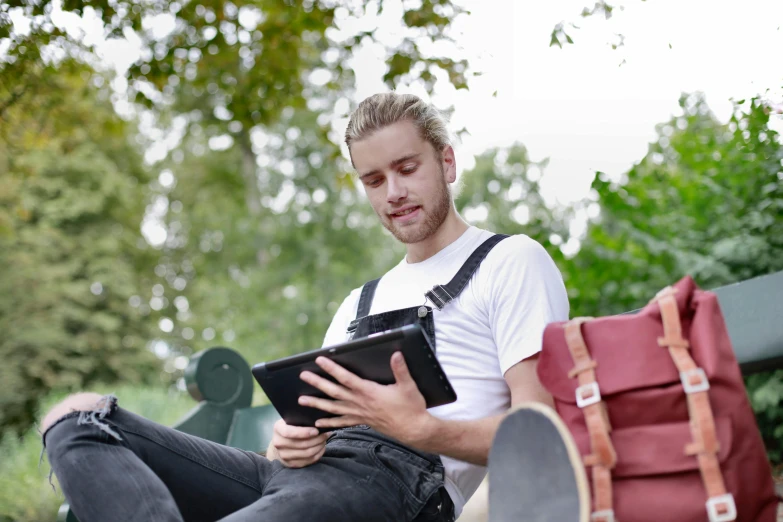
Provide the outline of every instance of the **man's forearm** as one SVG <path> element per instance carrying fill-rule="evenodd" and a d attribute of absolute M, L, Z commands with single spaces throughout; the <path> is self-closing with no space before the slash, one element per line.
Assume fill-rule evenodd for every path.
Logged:
<path fill-rule="evenodd" d="M 443 455 L 460 460 L 483 466 L 487 464 L 489 452 L 494 436 L 504 415 L 498 415 L 481 419 L 466 421 L 446 420 L 430 415 L 423 423 L 422 429 L 416 440 L 410 441 L 411 446 L 426 452 Z"/>

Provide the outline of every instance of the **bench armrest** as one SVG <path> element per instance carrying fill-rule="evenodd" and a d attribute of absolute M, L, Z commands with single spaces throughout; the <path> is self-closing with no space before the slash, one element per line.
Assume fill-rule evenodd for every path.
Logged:
<path fill-rule="evenodd" d="M 253 391 L 253 380 L 248 363 L 236 352 L 228 348 L 216 347 L 199 352 L 192 357 L 185 371 L 185 379 L 188 392 L 199 404 L 177 423 L 173 427 L 179 430 L 205 439 L 224 444 L 227 439 L 235 413 L 239 409 L 251 406 Z"/>

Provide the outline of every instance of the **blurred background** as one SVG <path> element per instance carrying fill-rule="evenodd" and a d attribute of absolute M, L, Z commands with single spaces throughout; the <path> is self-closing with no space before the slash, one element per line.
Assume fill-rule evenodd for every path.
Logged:
<path fill-rule="evenodd" d="M 470 223 L 499 232 L 529 235 L 544 245 L 559 265 L 570 295 L 572 316 L 613 314 L 641 306 L 660 288 L 690 273 L 702 287 L 710 288 L 783 269 L 783 70 L 777 57 L 783 50 L 783 4 L 775 0 L 746 0 L 743 4 L 694 0 L 534 1 L 406 0 L 105 1 L 41 0 L 0 2 L 0 522 L 53 520 L 62 497 L 49 486 L 35 422 L 41 411 L 74 390 L 113 391 L 132 410 L 169 425 L 195 404 L 184 391 L 183 371 L 192 353 L 216 345 L 233 347 L 252 363 L 319 347 L 333 313 L 349 292 L 399 262 L 404 252 L 377 222 L 353 176 L 342 139 L 349 114 L 365 96 L 389 89 L 418 94 L 449 114 L 455 136 L 460 187 L 455 204 Z M 780 462 L 783 439 L 783 373 L 754 375 L 748 388 L 773 464 Z M 462 519 L 482 520 L 481 493 Z"/>

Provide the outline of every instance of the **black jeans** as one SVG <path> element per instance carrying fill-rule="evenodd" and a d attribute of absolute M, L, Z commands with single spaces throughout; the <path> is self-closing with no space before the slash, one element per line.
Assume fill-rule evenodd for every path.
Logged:
<path fill-rule="evenodd" d="M 221 445 L 162 426 L 118 407 L 113 396 L 101 411 L 69 413 L 44 433 L 45 450 L 67 500 L 81 522 L 128 521 L 231 521 L 285 522 L 300 521 L 336 522 L 367 521 L 453 521 L 453 507 L 443 487 L 443 469 L 441 464 L 389 441 L 385 443 L 361 428 L 338 431 L 329 441 L 321 461 L 305 468 L 292 469 L 255 453 Z"/>

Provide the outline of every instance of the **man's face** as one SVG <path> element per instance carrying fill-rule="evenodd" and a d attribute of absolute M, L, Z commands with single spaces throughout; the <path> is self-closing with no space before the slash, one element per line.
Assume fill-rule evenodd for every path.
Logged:
<path fill-rule="evenodd" d="M 453 150 L 449 147 L 442 153 L 434 150 L 432 145 L 421 138 L 414 124 L 408 121 L 402 121 L 383 128 L 368 137 L 353 143 L 350 150 L 353 162 L 370 202 L 382 223 L 400 242 L 407 244 L 418 243 L 432 236 L 445 220 L 451 207 L 449 183 L 454 181 L 455 174 Z"/>

